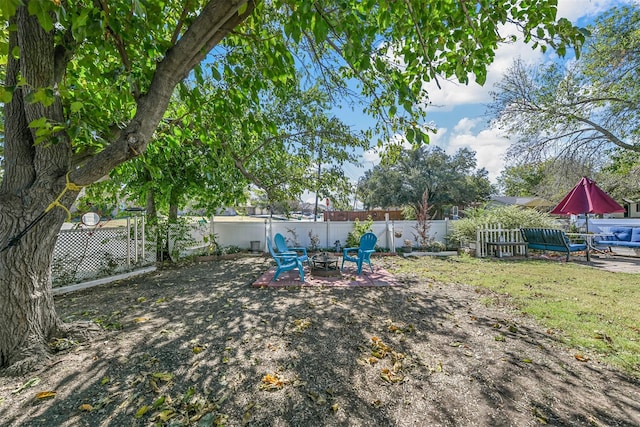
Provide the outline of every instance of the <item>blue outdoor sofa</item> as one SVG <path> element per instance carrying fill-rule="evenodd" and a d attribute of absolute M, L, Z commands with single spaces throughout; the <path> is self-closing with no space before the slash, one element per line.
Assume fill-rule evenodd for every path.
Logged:
<path fill-rule="evenodd" d="M 640 227 L 631 227 L 618 226 L 614 227 L 610 227 L 602 236 L 597 236 L 593 243 L 598 246 L 617 247 L 640 248 Z"/>

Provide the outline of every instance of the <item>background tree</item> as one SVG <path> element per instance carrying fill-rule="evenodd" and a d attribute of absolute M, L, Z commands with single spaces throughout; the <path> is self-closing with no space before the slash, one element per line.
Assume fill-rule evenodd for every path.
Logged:
<path fill-rule="evenodd" d="M 596 176 L 598 185 L 615 199 L 621 201 L 624 199 L 637 201 L 640 200 L 640 153 L 632 151 L 620 149 L 614 149 L 608 156 L 609 162 Z"/>
<path fill-rule="evenodd" d="M 289 84 L 297 66 L 320 74 L 329 89 L 348 88 L 347 81 L 358 81 L 370 113 L 375 113 L 378 135 L 401 131 L 418 143 L 424 139 L 418 123 L 424 113 L 417 108 L 426 80 L 454 76 L 466 83 L 470 72 L 482 84 L 498 43 L 504 40 L 498 29 L 508 21 L 518 22 L 527 41 L 538 43 L 544 37 L 562 54 L 568 43 L 580 45 L 584 36 L 565 19 L 556 20 L 555 0 L 518 1 L 468 9 L 465 2 L 441 3 L 378 1 L 327 2 L 320 3 L 285 1 L 266 2 L 213 0 L 201 2 L 156 1 L 67 2 L 26 0 L 0 3 L 4 40 L 1 44 L 3 85 L 0 98 L 5 105 L 4 152 L 5 170 L 0 188 L 0 318 L 0 366 L 11 367 L 8 372 L 19 373 L 36 366 L 48 350 L 47 339 L 73 331 L 73 325 L 65 325 L 56 315 L 51 290 L 50 265 L 56 236 L 82 186 L 88 186 L 107 175 L 115 167 L 144 153 L 171 101 L 174 90 L 193 70 L 197 79 L 203 59 L 225 56 L 231 59 L 221 68 L 205 66 L 215 79 L 239 81 L 242 89 L 224 95 L 218 102 L 230 115 L 247 98 L 259 103 L 259 94 L 267 81 L 282 87 Z M 257 76 L 247 51 L 254 49 L 272 53 L 255 57 L 268 61 Z M 229 135 L 234 126 L 260 128 L 260 119 L 247 115 L 242 123 L 229 123 Z M 235 52 L 243 52 L 236 62 Z"/>
<path fill-rule="evenodd" d="M 454 205 L 463 206 L 488 199 L 493 190 L 488 178 L 488 172 L 483 169 L 476 170 L 475 152 L 463 147 L 451 156 L 438 147 L 424 147 L 404 150 L 395 164 L 383 163 L 366 172 L 360 184 L 360 193 L 366 207 L 400 207 L 404 205 L 411 205 L 416 213 L 421 211 L 423 193 L 428 195 L 427 204 L 430 208 L 434 219 L 441 218 L 445 209 Z"/>
<path fill-rule="evenodd" d="M 511 159 L 514 164 L 505 167 L 498 179 L 498 183 L 504 195 L 516 197 L 529 197 L 536 196 L 554 202 L 559 202 L 582 176 L 594 176 L 596 170 L 588 164 L 581 164 L 572 159 L 551 159 L 535 162 L 519 162 Z"/>
<path fill-rule="evenodd" d="M 190 107 L 191 101 L 176 100 L 170 107 L 169 117 L 160 124 L 153 140 L 144 154 L 112 171 L 110 180 L 102 184 L 120 194 L 120 198 L 146 205 L 149 218 L 153 223 L 156 208 L 164 210 L 170 222 L 177 220 L 177 210 L 187 205 L 210 214 L 224 206 L 239 206 L 246 202 L 249 194 L 246 190 L 249 184 L 264 191 L 265 206 L 287 206 L 297 199 L 304 190 L 318 191 L 333 198 L 350 186 L 340 166 L 346 162 L 355 162 L 354 149 L 368 147 L 368 143 L 355 135 L 340 121 L 327 115 L 326 97 L 315 88 L 302 92 L 293 85 L 276 92 L 264 93 L 261 97 L 272 101 L 244 108 L 241 117 L 216 117 L 224 114 L 215 102 L 216 96 L 204 98 Z M 228 122 L 242 123 L 248 113 L 260 118 L 262 126 L 257 129 L 240 126 L 228 126 Z M 199 93 L 212 92 L 211 86 L 206 89 L 200 86 Z"/>
<path fill-rule="evenodd" d="M 640 31 L 640 9 L 635 4 L 625 7 L 613 9 L 597 19 L 586 42 L 583 55 L 577 60 L 526 67 L 522 60 L 516 60 L 496 89 L 490 109 L 497 118 L 497 123 L 516 139 L 510 149 L 511 155 L 527 161 L 537 161 L 553 158 L 560 158 L 581 164 L 590 164 L 595 167 L 601 167 L 607 151 L 613 147 L 640 152 Z"/>

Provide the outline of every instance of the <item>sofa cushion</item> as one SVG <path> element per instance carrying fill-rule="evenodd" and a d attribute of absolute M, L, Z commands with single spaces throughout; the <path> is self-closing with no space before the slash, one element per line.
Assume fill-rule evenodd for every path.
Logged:
<path fill-rule="evenodd" d="M 618 240 L 623 241 L 627 241 L 627 242 L 631 240 L 632 231 L 632 227 L 611 227 L 610 231 Z"/>
<path fill-rule="evenodd" d="M 640 242 L 640 227 L 634 227 L 633 229 L 632 227 L 631 242 Z"/>

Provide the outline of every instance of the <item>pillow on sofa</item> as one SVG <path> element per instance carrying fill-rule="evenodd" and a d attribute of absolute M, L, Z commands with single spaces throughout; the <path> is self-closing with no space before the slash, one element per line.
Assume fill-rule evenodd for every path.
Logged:
<path fill-rule="evenodd" d="M 632 229 L 631 227 L 611 227 L 610 232 L 614 235 L 615 235 L 618 240 L 623 241 L 631 241 Z"/>
<path fill-rule="evenodd" d="M 640 227 L 634 227 L 633 229 L 632 227 L 631 242 L 640 242 Z"/>

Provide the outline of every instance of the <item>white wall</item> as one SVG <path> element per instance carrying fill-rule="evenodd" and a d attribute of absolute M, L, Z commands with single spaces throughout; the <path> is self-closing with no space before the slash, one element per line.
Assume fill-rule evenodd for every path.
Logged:
<path fill-rule="evenodd" d="M 607 232 L 610 227 L 617 226 L 640 227 L 640 219 L 628 218 L 608 218 L 604 219 L 589 219 L 588 223 L 589 231 L 595 233 L 603 232 Z M 578 218 L 575 223 L 579 227 L 584 228 L 585 222 L 585 218 Z"/>
<path fill-rule="evenodd" d="M 203 238 L 207 233 L 215 234 L 218 245 L 223 246 L 236 246 L 247 249 L 251 247 L 251 241 L 259 241 L 262 252 L 266 250 L 266 236 L 280 233 L 290 242 L 306 247 L 311 247 L 311 238 L 310 234 L 319 238 L 319 247 L 323 248 L 334 247 L 337 239 L 344 248 L 349 232 L 353 230 L 354 222 L 333 222 L 285 221 L 267 220 L 260 222 L 227 221 L 214 216 L 207 226 L 193 229 L 192 236 L 198 243 L 203 243 Z M 392 250 L 403 245 L 403 240 L 408 239 L 415 243 L 417 221 L 375 221 L 372 226 L 372 230 L 378 237 L 378 246 Z M 430 221 L 429 237 L 443 243 L 451 228 L 450 221 L 446 220 Z M 394 231 L 402 230 L 402 237 L 398 238 L 394 237 Z"/>

